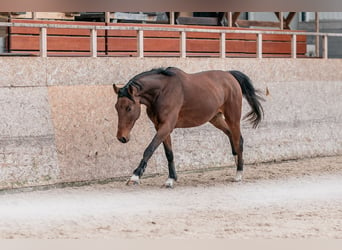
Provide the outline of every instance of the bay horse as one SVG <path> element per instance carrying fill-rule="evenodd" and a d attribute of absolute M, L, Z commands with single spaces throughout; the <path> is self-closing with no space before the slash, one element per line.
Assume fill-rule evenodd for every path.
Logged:
<path fill-rule="evenodd" d="M 114 91 L 118 96 L 115 106 L 118 114 L 118 122 L 117 139 L 124 144 L 130 140 L 130 132 L 141 113 L 141 104 L 146 105 L 147 115 L 154 125 L 156 130 L 156 134 L 143 153 L 143 157 L 139 165 L 134 171 L 132 177 L 127 181 L 127 185 L 138 184 L 152 155 L 158 146 L 163 143 L 168 165 L 169 174 L 165 186 L 172 187 L 177 179 L 170 135 L 174 128 L 186 128 L 198 126 L 208 122 L 224 132 L 228 136 L 237 167 L 235 181 L 241 181 L 243 170 L 243 140 L 240 130 L 240 124 L 242 108 L 242 97 L 245 97 L 251 108 L 245 117 L 251 122 L 255 129 L 263 117 L 263 109 L 260 101 L 264 99 L 259 95 L 259 91 L 255 90 L 249 77 L 239 71 L 229 71 L 213 70 L 189 74 L 175 67 L 158 68 L 138 74 L 128 81 L 124 87 L 120 88 L 113 84 Z"/>

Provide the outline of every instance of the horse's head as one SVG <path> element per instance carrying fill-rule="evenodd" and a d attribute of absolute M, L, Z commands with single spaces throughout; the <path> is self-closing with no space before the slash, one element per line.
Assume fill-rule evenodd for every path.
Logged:
<path fill-rule="evenodd" d="M 140 103 L 138 98 L 134 96 L 136 89 L 132 86 L 126 86 L 122 88 L 119 88 L 115 85 L 113 85 L 114 91 L 118 95 L 117 102 L 115 106 L 118 114 L 118 124 L 117 137 L 120 142 L 125 143 L 129 141 L 130 137 L 130 133 L 136 121 L 139 117 L 141 112 L 141 108 Z"/>

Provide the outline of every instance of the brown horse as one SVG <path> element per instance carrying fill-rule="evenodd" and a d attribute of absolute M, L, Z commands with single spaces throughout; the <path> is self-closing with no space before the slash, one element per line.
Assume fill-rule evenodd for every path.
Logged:
<path fill-rule="evenodd" d="M 118 114 L 118 126 L 117 137 L 120 142 L 127 143 L 130 138 L 130 132 L 141 113 L 141 104 L 146 105 L 148 116 L 153 123 L 157 131 L 154 137 L 144 152 L 143 157 L 138 167 L 134 171 L 132 176 L 126 184 L 138 184 L 146 168 L 148 161 L 158 146 L 163 143 L 166 156 L 168 162 L 169 174 L 168 179 L 165 183 L 166 187 L 172 187 L 177 178 L 174 162 L 170 135 L 174 128 L 185 128 L 198 126 L 209 122 L 222 131 L 229 137 L 232 153 L 235 157 L 237 166 L 236 181 L 241 181 L 243 168 L 243 139 L 240 132 L 240 125 L 242 106 L 242 96 L 245 97 L 252 109 L 246 116 L 256 129 L 263 116 L 263 109 L 260 103 L 261 98 L 246 75 L 238 71 L 231 71 L 227 72 L 216 70 L 201 72 L 193 74 L 188 74 L 175 67 L 153 69 L 139 74 L 134 77 L 122 88 L 113 85 L 114 90 L 118 97 L 115 107 Z"/>

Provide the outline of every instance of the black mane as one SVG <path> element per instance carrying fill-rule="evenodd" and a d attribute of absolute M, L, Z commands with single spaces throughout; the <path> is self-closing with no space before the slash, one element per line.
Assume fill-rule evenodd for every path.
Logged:
<path fill-rule="evenodd" d="M 175 75 L 175 73 L 171 71 L 172 67 L 165 68 L 159 67 L 161 68 L 155 68 L 151 70 L 143 72 L 135 76 L 131 79 L 129 81 L 124 87 L 119 90 L 118 97 L 126 97 L 133 101 L 135 101 L 134 100 L 132 96 L 129 92 L 128 90 L 130 86 L 137 88 L 138 90 L 142 90 L 143 86 L 138 82 L 137 81 L 139 78 L 147 75 L 160 74 L 167 76 L 171 76 Z"/>

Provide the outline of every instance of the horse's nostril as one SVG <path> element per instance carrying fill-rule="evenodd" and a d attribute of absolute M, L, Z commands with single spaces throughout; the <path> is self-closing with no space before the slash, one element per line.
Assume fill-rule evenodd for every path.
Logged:
<path fill-rule="evenodd" d="M 127 141 L 128 140 L 124 137 L 120 137 L 122 138 L 119 138 L 119 141 L 123 143 L 126 143 Z"/>

